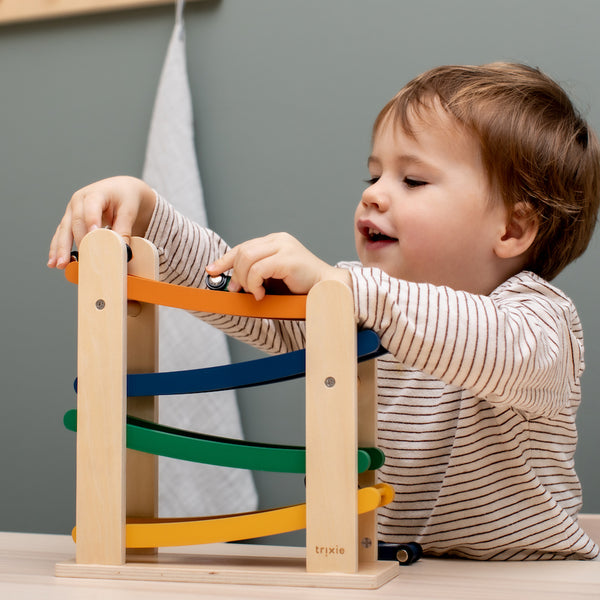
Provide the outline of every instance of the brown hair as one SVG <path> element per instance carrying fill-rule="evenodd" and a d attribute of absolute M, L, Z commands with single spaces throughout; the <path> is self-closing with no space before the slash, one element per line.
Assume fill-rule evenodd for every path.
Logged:
<path fill-rule="evenodd" d="M 373 128 L 374 136 L 389 117 L 408 134 L 412 136 L 411 121 L 415 114 L 424 116 L 436 100 L 440 102 L 444 110 L 474 135 L 480 144 L 482 160 L 493 190 L 500 195 L 510 211 L 519 202 L 528 203 L 539 221 L 539 231 L 529 251 L 529 260 L 525 267 L 548 279 L 554 278 L 564 267 L 583 253 L 592 237 L 597 218 L 600 195 L 600 147 L 596 136 L 579 114 L 562 88 L 538 69 L 519 64 L 493 63 L 481 66 L 443 66 L 427 71 L 407 84 L 384 108 L 378 116 Z"/>

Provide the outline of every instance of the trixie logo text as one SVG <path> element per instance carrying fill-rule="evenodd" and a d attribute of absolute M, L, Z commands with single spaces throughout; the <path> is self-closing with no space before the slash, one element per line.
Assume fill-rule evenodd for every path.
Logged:
<path fill-rule="evenodd" d="M 315 549 L 316 554 L 321 554 L 326 556 L 335 555 L 343 555 L 345 552 L 345 548 L 337 546 L 316 546 Z"/>

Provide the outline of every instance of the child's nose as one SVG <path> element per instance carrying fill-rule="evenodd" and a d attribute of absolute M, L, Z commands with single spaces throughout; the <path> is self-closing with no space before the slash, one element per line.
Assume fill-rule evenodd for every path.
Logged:
<path fill-rule="evenodd" d="M 368 187 L 363 191 L 362 198 L 362 203 L 367 207 L 373 207 L 380 211 L 385 211 L 389 206 L 389 197 L 380 179 Z"/>

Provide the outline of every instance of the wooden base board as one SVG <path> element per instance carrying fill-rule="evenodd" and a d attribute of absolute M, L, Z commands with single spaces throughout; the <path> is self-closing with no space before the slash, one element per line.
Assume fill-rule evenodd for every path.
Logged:
<path fill-rule="evenodd" d="M 247 555 L 239 554 L 215 555 L 160 553 L 153 555 L 129 555 L 126 564 L 118 566 L 77 564 L 73 561 L 56 564 L 55 573 L 57 577 L 70 577 L 74 578 L 185 582 L 302 587 L 342 588 L 351 589 L 377 589 L 398 575 L 399 565 L 394 561 L 380 561 L 363 564 L 359 573 L 352 574 L 338 573 L 307 573 L 305 558 L 291 555 L 287 556 L 283 551 L 281 556 L 258 556 L 250 549 Z"/>

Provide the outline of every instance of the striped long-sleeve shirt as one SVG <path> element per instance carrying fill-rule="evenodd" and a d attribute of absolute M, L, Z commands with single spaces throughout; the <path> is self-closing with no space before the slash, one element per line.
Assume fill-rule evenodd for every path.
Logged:
<path fill-rule="evenodd" d="M 500 560 L 593 558 L 599 555 L 599 548 L 576 523 L 581 504 L 581 488 L 573 465 L 577 436 L 574 417 L 581 398 L 580 377 L 583 370 L 583 336 L 574 305 L 562 292 L 531 272 L 522 272 L 510 278 L 486 297 L 432 285 L 413 283 L 389 277 L 382 271 L 351 262 L 337 265 L 351 271 L 357 326 L 375 330 L 389 354 L 378 359 L 378 417 L 379 445 L 387 457 L 378 477 L 395 488 L 395 501 L 380 510 L 379 531 L 381 540 L 396 542 L 419 541 L 427 554 L 451 554 L 471 558 Z M 187 220 L 160 198 L 146 235 L 159 249 L 161 279 L 176 284 L 203 287 L 206 266 L 229 248 L 218 235 Z M 202 314 L 202 318 L 235 337 L 264 350 L 277 353 L 295 350 L 305 345 L 303 322 L 262 320 Z"/>

